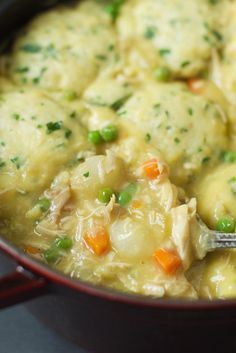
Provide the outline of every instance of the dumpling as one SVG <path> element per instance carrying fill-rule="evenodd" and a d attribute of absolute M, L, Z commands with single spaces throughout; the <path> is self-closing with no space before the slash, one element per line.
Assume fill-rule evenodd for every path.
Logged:
<path fill-rule="evenodd" d="M 182 77 L 191 77 L 206 69 L 208 65 L 208 61 L 211 57 L 212 52 L 212 48 L 218 48 L 222 46 L 223 38 L 222 34 L 218 31 L 219 25 L 219 17 L 215 17 L 217 13 L 216 6 L 211 5 L 210 1 L 200 0 L 188 0 L 187 2 L 183 0 L 144 0 L 134 0 L 128 2 L 123 8 L 122 13 L 118 22 L 118 31 L 121 42 L 130 42 L 131 46 L 134 40 L 140 43 L 144 42 L 149 43 L 149 47 L 148 52 L 152 52 L 156 53 L 156 58 L 159 57 L 164 64 L 168 66 L 175 76 Z M 151 66 L 154 60 L 149 53 L 150 61 Z M 155 63 L 158 64 L 157 58 Z"/>
<path fill-rule="evenodd" d="M 9 75 L 18 83 L 32 85 L 45 88 L 51 90 L 72 90 L 79 94 L 84 90 L 91 81 L 95 79 L 100 69 L 109 63 L 114 52 L 115 38 L 110 19 L 104 10 L 102 6 L 95 1 L 87 1 L 74 7 L 59 7 L 37 17 L 28 27 L 23 30 L 15 43 L 10 61 Z"/>

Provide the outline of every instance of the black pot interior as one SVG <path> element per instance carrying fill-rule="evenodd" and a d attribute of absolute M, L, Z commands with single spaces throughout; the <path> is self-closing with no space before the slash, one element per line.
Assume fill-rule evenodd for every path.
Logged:
<path fill-rule="evenodd" d="M 33 16 L 39 12 L 52 6 L 64 0 L 0 0 L 0 47 L 5 40 L 10 38 L 13 33 Z M 69 3 L 69 0 L 63 1 Z"/>

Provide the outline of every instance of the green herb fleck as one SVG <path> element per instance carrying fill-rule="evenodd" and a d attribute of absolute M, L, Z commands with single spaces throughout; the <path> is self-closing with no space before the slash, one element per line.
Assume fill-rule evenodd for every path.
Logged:
<path fill-rule="evenodd" d="M 97 59 L 102 61 L 106 61 L 107 60 L 107 56 L 100 54 L 99 54 L 95 56 L 96 58 Z"/>
<path fill-rule="evenodd" d="M 236 151 L 225 151 L 224 153 L 223 151 L 222 157 L 225 162 L 232 163 L 236 162 Z"/>
<path fill-rule="evenodd" d="M 190 106 L 188 109 L 188 114 L 192 116 L 193 114 L 193 110 Z"/>
<path fill-rule="evenodd" d="M 213 30 L 211 31 L 212 33 L 218 41 L 223 41 L 223 37 L 221 33 L 216 30 Z"/>
<path fill-rule="evenodd" d="M 41 51 L 42 47 L 40 45 L 32 43 L 29 43 L 24 45 L 20 48 L 21 50 L 22 51 L 23 51 L 27 53 L 33 53 L 31 54 L 39 53 Z"/>
<path fill-rule="evenodd" d="M 162 56 L 165 56 L 170 54 L 171 52 L 171 50 L 167 48 L 163 48 L 159 50 L 159 54 Z"/>
<path fill-rule="evenodd" d="M 47 129 L 47 133 L 49 134 L 53 133 L 53 132 L 61 129 L 62 127 L 62 121 L 57 121 L 59 122 L 50 122 L 46 124 Z"/>
<path fill-rule="evenodd" d="M 75 118 L 76 116 L 76 111 L 74 111 L 68 116 L 71 118 Z"/>
<path fill-rule="evenodd" d="M 150 142 L 151 138 L 151 134 L 150 133 L 146 133 L 145 137 L 145 141 L 148 142 Z"/>
<path fill-rule="evenodd" d="M 189 61 L 185 61 L 181 63 L 181 67 L 183 68 L 188 66 L 192 63 Z"/>
<path fill-rule="evenodd" d="M 86 178 L 89 177 L 90 173 L 88 172 L 87 172 L 82 175 Z"/>
<path fill-rule="evenodd" d="M 207 156 L 208 157 L 204 157 L 202 160 L 202 164 L 207 164 L 210 160 L 211 158 Z"/>
<path fill-rule="evenodd" d="M 29 67 L 25 67 L 27 66 L 23 67 L 17 67 L 15 70 L 15 72 L 20 74 L 25 73 L 29 71 Z"/>
<path fill-rule="evenodd" d="M 105 10 L 111 17 L 114 23 L 115 19 L 116 20 L 120 13 L 121 6 L 124 4 L 125 0 L 112 0 L 105 8 Z"/>
<path fill-rule="evenodd" d="M 21 114 L 15 113 L 12 114 L 13 119 L 17 120 L 15 121 L 20 121 L 21 118 L 20 115 Z"/>
<path fill-rule="evenodd" d="M 175 137 L 174 140 L 174 142 L 178 144 L 179 142 L 180 144 L 180 139 L 177 137 Z"/>
<path fill-rule="evenodd" d="M 110 108 L 115 111 L 118 111 L 126 102 L 131 96 L 131 94 L 128 94 L 120 98 L 110 105 Z"/>
<path fill-rule="evenodd" d="M 70 129 L 66 128 L 64 129 L 65 133 L 64 134 L 65 138 L 69 139 L 72 134 L 72 131 Z"/>
<path fill-rule="evenodd" d="M 21 165 L 20 160 L 18 156 L 15 157 L 10 159 L 11 162 L 15 165 L 18 170 L 19 170 Z"/>
<path fill-rule="evenodd" d="M 156 34 L 157 28 L 153 26 L 148 26 L 145 31 L 144 33 L 144 37 L 147 39 L 152 39 L 154 38 Z"/>
<path fill-rule="evenodd" d="M 6 161 L 5 163 L 1 158 L 0 161 L 0 168 L 2 168 L 6 165 Z"/>

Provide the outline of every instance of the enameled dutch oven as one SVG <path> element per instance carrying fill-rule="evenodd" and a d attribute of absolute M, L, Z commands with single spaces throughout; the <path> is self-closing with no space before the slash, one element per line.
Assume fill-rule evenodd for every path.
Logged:
<path fill-rule="evenodd" d="M 95 353 L 197 353 L 204 352 L 236 353 L 236 300 L 216 301 L 200 301 L 166 300 L 154 299 L 122 294 L 104 288 L 91 285 L 78 280 L 73 280 L 49 268 L 26 255 L 5 240 L 0 238 L 0 248 L 4 255 L 8 255 L 15 263 L 15 271 L 0 279 L 0 309 L 22 302 L 29 301 L 26 305 L 35 315 L 47 325 L 56 329 L 59 333 Z M 0 0 L 0 38 L 1 42 L 37 12 L 59 1 L 27 0 Z M 2 265 L 5 257 L 0 255 Z"/>

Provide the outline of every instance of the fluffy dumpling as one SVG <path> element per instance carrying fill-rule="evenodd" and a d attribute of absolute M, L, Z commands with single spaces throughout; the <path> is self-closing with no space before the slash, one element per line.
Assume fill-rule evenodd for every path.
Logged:
<path fill-rule="evenodd" d="M 193 189 L 193 193 L 197 196 L 198 204 L 198 210 L 201 216 L 208 224 L 210 226 L 214 228 L 217 222 L 220 218 L 228 215 L 236 218 L 236 165 L 229 163 L 230 164 L 224 163 L 209 172 L 194 183 Z"/>
<path fill-rule="evenodd" d="M 17 195 L 32 195 L 27 199 L 37 198 L 44 189 L 49 186 L 54 177 L 62 167 L 76 155 L 80 151 L 84 150 L 87 146 L 87 141 L 85 132 L 78 122 L 70 117 L 70 112 L 64 109 L 44 93 L 40 91 L 24 92 L 14 91 L 0 95 L 0 147 L 1 151 L 0 170 L 1 210 L 14 209 L 16 201 Z M 13 204 L 9 201 L 12 200 Z"/>
<path fill-rule="evenodd" d="M 150 44 L 148 50 L 155 53 L 160 56 L 164 64 L 168 66 L 174 74 L 180 77 L 189 77 L 197 74 L 206 68 L 212 52 L 212 48 L 220 48 L 224 38 L 218 30 L 220 18 L 216 19 L 216 7 L 210 1 L 200 0 L 188 0 L 187 2 L 183 0 L 164 0 L 131 0 L 125 5 L 118 23 L 118 31 L 121 41 L 131 43 L 137 39 L 139 43 L 145 42 Z M 151 61 L 151 66 L 153 60 L 149 54 Z"/>
<path fill-rule="evenodd" d="M 104 10 L 102 6 L 95 1 L 86 1 L 74 7 L 60 7 L 39 16 L 26 28 L 21 33 L 15 43 L 10 61 L 10 76 L 18 83 L 38 86 L 52 90 L 75 90 L 79 95 L 96 76 L 100 69 L 110 61 L 110 57 L 113 56 L 115 39 L 114 32 L 110 23 L 110 19 Z"/>
<path fill-rule="evenodd" d="M 120 119 L 132 121 L 135 125 L 143 134 L 143 139 L 149 141 L 147 142 L 160 150 L 171 168 L 171 175 L 175 182 L 182 182 L 195 173 L 200 171 L 202 167 L 217 158 L 221 150 L 226 148 L 227 142 L 227 122 L 225 114 L 221 106 L 199 95 L 193 95 L 184 85 L 176 83 L 159 85 L 155 83 L 149 83 L 133 95 L 118 112 Z"/>

